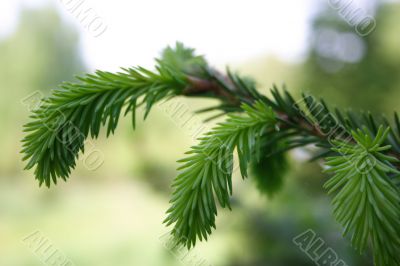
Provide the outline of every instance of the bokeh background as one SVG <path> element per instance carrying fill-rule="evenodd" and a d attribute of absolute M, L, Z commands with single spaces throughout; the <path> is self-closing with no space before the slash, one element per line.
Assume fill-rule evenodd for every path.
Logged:
<path fill-rule="evenodd" d="M 0 5 L 0 227 L 0 265 L 11 266 L 46 265 L 42 258 L 22 240 L 38 230 L 75 265 L 227 265 L 316 265 L 292 243 L 292 238 L 311 228 L 349 265 L 372 265 L 371 254 L 358 255 L 341 236 L 341 229 L 333 220 L 328 197 L 321 187 L 327 177 L 321 173 L 319 162 L 309 163 L 307 150 L 296 150 L 289 155 L 289 167 L 281 190 L 272 197 L 263 196 L 257 189 L 252 179 L 242 181 L 238 175 L 234 177 L 233 211 L 223 210 L 219 212 L 216 230 L 207 243 L 202 243 L 188 254 L 173 252 L 165 245 L 167 229 L 162 223 L 168 205 L 171 181 L 176 173 L 176 162 L 195 141 L 193 131 L 162 107 L 154 109 L 149 118 L 133 132 L 129 121 L 123 120 L 114 136 L 93 141 L 96 148 L 104 154 L 104 162 L 97 170 L 89 170 L 80 163 L 67 183 L 61 183 L 50 189 L 37 187 L 32 171 L 24 171 L 20 153 L 23 124 L 28 121 L 29 111 L 25 98 L 38 91 L 45 96 L 62 81 L 74 81 L 74 75 L 99 69 L 117 71 L 119 67 L 138 65 L 152 68 L 153 60 L 165 46 L 180 41 L 195 48 L 214 65 L 223 69 L 226 65 L 258 80 L 260 90 L 267 94 L 272 83 L 284 84 L 296 95 L 306 91 L 325 98 L 331 105 L 391 115 L 394 110 L 399 111 L 398 101 L 400 94 L 400 1 L 347 1 L 375 19 L 377 27 L 367 36 L 360 36 L 341 13 L 331 5 L 339 1 L 320 0 L 282 1 L 179 1 L 145 1 L 1 0 Z M 188 113 L 211 103 L 198 100 L 178 99 Z M 89 10 L 97 17 L 96 22 L 89 28 L 82 19 L 82 10 Z"/>

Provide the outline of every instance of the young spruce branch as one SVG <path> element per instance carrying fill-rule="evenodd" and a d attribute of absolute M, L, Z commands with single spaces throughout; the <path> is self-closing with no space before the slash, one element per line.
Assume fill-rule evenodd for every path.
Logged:
<path fill-rule="evenodd" d="M 376 265 L 400 265 L 400 192 L 399 188 L 400 120 L 396 112 L 392 123 L 386 117 L 376 117 L 368 113 L 343 112 L 337 109 L 331 111 L 324 102 L 306 94 L 297 102 L 285 88 L 281 93 L 274 85 L 271 98 L 257 92 L 254 81 L 229 71 L 225 75 L 209 66 L 203 57 L 194 54 L 194 50 L 177 43 L 175 48 L 168 47 L 163 52 L 154 71 L 139 67 L 124 69 L 117 73 L 99 71 L 79 78 L 77 83 L 63 83 L 47 98 L 43 99 L 40 107 L 32 113 L 30 122 L 24 126 L 23 152 L 27 170 L 35 167 L 35 177 L 41 186 L 43 182 L 47 187 L 61 179 L 66 180 L 75 166 L 80 152 L 84 152 L 85 141 L 88 137 L 97 138 L 102 127 L 106 127 L 107 136 L 114 133 L 121 115 L 130 113 L 134 129 L 137 108 L 144 105 L 146 117 L 156 103 L 178 96 L 217 98 L 221 103 L 197 112 L 219 112 L 208 120 L 227 115 L 226 121 L 216 125 L 209 133 L 205 134 L 180 162 L 179 172 L 172 185 L 173 189 L 171 203 L 165 223 L 174 226 L 172 234 L 177 242 L 189 248 L 195 246 L 197 240 L 207 239 L 215 225 L 217 211 L 216 200 L 223 207 L 230 207 L 230 196 L 232 192 L 233 153 L 237 150 L 239 170 L 243 178 L 247 176 L 247 167 L 251 166 L 259 188 L 271 196 L 281 184 L 280 179 L 286 166 L 285 155 L 289 150 L 310 145 L 318 147 L 318 152 L 313 159 L 325 160 L 328 170 L 334 176 L 324 185 L 330 195 L 335 193 L 333 200 L 334 216 L 344 228 L 344 235 L 351 234 L 352 245 L 361 252 L 371 243 Z"/>

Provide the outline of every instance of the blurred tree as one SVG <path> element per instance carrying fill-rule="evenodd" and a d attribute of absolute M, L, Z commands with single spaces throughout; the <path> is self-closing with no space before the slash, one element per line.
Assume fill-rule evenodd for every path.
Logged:
<path fill-rule="evenodd" d="M 400 12 L 400 3 L 386 3 L 377 6 L 374 16 L 376 20 L 376 29 L 369 34 L 363 37 L 357 34 L 355 28 L 347 23 L 338 10 L 328 7 L 316 15 L 311 33 L 311 40 L 309 56 L 299 74 L 300 78 L 300 88 L 309 90 L 315 94 L 328 98 L 339 106 L 349 108 L 367 110 L 375 112 L 391 112 L 399 106 L 395 100 L 400 94 L 400 78 L 398 74 L 400 70 L 400 56 L 398 32 L 400 25 L 398 19 Z"/>

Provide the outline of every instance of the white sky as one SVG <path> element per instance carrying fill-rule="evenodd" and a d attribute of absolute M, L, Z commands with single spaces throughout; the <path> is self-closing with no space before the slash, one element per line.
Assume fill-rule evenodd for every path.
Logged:
<path fill-rule="evenodd" d="M 219 65 L 238 62 L 261 55 L 274 54 L 284 60 L 293 61 L 300 60 L 306 49 L 308 40 L 308 31 L 311 15 L 315 7 L 316 0 L 282 0 L 278 1 L 258 0 L 204 0 L 200 1 L 186 0 L 148 0 L 137 1 L 107 0 L 0 0 L 0 37 L 12 33 L 18 20 L 18 13 L 22 6 L 37 7 L 44 6 L 52 3 L 67 22 L 72 24 L 80 31 L 82 53 L 89 67 L 110 70 L 117 70 L 120 66 L 143 65 L 149 66 L 153 64 L 152 59 L 157 56 L 161 49 L 168 44 L 173 44 L 178 40 L 189 46 L 196 48 L 199 53 L 205 54 L 211 63 Z M 67 9 L 68 2 L 77 2 L 84 1 L 84 6 L 92 8 L 107 23 L 107 30 L 100 36 L 96 38 L 77 20 L 72 12 Z"/>

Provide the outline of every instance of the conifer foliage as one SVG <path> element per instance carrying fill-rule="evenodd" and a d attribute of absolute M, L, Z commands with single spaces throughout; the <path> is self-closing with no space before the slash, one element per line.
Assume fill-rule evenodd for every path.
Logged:
<path fill-rule="evenodd" d="M 390 146 L 381 146 L 387 137 L 389 130 L 380 127 L 375 137 L 360 129 L 351 133 L 356 142 L 354 145 L 341 141 L 336 141 L 334 150 L 339 154 L 327 159 L 328 171 L 336 174 L 325 184 L 325 188 L 329 189 L 329 193 L 338 192 L 333 200 L 334 212 L 335 217 L 345 228 L 344 234 L 352 233 L 351 241 L 354 247 L 361 252 L 365 249 L 370 238 L 374 249 L 375 261 L 376 265 L 398 265 L 400 261 L 400 196 L 398 188 L 393 184 L 389 174 L 399 175 L 399 172 L 390 163 L 398 161 L 392 157 L 381 153 L 390 149 Z"/>
<path fill-rule="evenodd" d="M 182 171 L 176 178 L 173 183 L 174 190 L 171 201 L 172 205 L 168 211 L 169 215 L 166 221 L 170 224 L 175 223 L 173 234 L 178 241 L 190 247 L 195 245 L 197 239 L 207 239 L 207 235 L 211 233 L 211 227 L 215 227 L 215 218 L 217 211 L 214 195 L 216 195 L 221 206 L 230 208 L 229 197 L 232 193 L 233 152 L 237 148 L 239 159 L 240 171 L 243 178 L 247 176 L 247 166 L 253 155 L 260 156 L 260 138 L 267 132 L 273 130 L 275 122 L 275 115 L 271 108 L 262 102 L 257 102 L 252 106 L 242 104 L 244 115 L 229 114 L 226 122 L 218 124 L 214 129 L 199 139 L 200 143 L 189 151 L 187 157 L 179 161 L 183 165 L 177 169 Z"/>
<path fill-rule="evenodd" d="M 98 138 L 100 130 L 104 127 L 108 136 L 116 130 L 120 117 L 130 113 L 133 129 L 135 125 L 137 108 L 144 106 L 146 119 L 154 104 L 177 96 L 217 98 L 221 104 L 197 111 L 215 113 L 207 120 L 226 115 L 225 122 L 218 123 L 213 129 L 198 140 L 198 144 L 192 147 L 185 158 L 179 161 L 179 172 L 172 185 L 173 190 L 165 224 L 173 227 L 172 234 L 177 242 L 191 248 L 200 240 L 207 239 L 215 225 L 218 206 L 230 208 L 230 197 L 232 193 L 232 175 L 236 165 L 233 160 L 235 151 L 238 156 L 238 170 L 243 178 L 247 177 L 249 165 L 260 189 L 269 195 L 275 194 L 282 184 L 282 176 L 287 166 L 284 154 L 295 148 L 313 145 L 318 148 L 318 152 L 313 159 L 326 161 L 327 171 L 334 174 L 325 184 L 328 194 L 335 194 L 332 202 L 335 219 L 344 227 L 344 235 L 350 234 L 352 245 L 361 252 L 371 243 L 376 265 L 400 265 L 400 193 L 399 189 L 400 119 L 396 113 L 392 122 L 384 117 L 375 117 L 367 113 L 343 112 L 337 109 L 331 111 L 325 102 L 304 94 L 297 102 L 286 89 L 280 90 L 273 86 L 270 98 L 258 92 L 252 79 L 238 75 L 229 70 L 224 74 L 209 66 L 204 57 L 195 55 L 194 50 L 177 43 L 173 49 L 167 46 L 153 71 L 140 67 L 128 68 L 116 73 L 100 71 L 79 78 L 77 83 L 63 83 L 32 113 L 30 122 L 24 126 L 23 152 L 27 170 L 35 168 L 34 174 L 40 185 L 44 184 L 49 187 L 60 179 L 66 180 L 75 166 L 79 155 L 84 149 L 86 138 Z"/>

